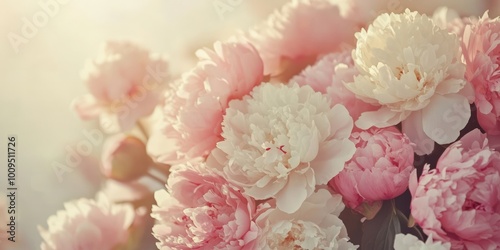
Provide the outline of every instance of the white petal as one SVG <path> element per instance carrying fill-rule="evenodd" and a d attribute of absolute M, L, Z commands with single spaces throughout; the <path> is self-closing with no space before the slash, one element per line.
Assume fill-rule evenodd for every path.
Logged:
<path fill-rule="evenodd" d="M 441 94 L 439 95 L 444 95 L 452 93 L 457 93 L 461 90 L 463 89 L 466 84 L 466 81 L 462 79 L 450 79 L 440 82 L 436 89 L 436 93 Z"/>
<path fill-rule="evenodd" d="M 470 107 L 467 98 L 458 94 L 452 94 L 444 96 L 435 95 L 427 107 L 422 110 L 423 128 L 426 134 L 435 141 L 440 144 L 445 144 L 453 142 L 459 137 L 461 128 L 462 130 L 468 122 L 471 115 Z"/>
<path fill-rule="evenodd" d="M 289 214 L 297 211 L 308 196 L 307 185 L 306 179 L 302 176 L 295 173 L 291 173 L 288 178 L 288 182 L 284 188 L 280 192 L 276 194 L 276 202 L 277 208 L 284 212 L 289 213 Z"/>
<path fill-rule="evenodd" d="M 353 120 L 345 106 L 338 104 L 332 108 L 333 118 L 334 121 L 336 121 L 331 124 L 331 129 L 330 133 L 335 135 L 335 137 L 340 139 L 347 138 L 349 137 L 352 131 L 353 127 Z"/>
<path fill-rule="evenodd" d="M 373 126 L 381 128 L 391 126 L 398 124 L 402 120 L 401 113 L 394 112 L 385 107 L 383 107 L 378 110 L 374 111 L 370 111 L 362 113 L 358 120 L 355 122 L 356 126 L 362 129 L 368 129 Z"/>
<path fill-rule="evenodd" d="M 423 129 L 422 115 L 422 111 L 415 111 L 407 118 L 402 122 L 402 132 L 407 135 L 411 142 L 415 144 L 415 154 L 422 155 L 431 154 L 434 148 L 434 141 L 428 137 L 425 133 Z"/>
<path fill-rule="evenodd" d="M 319 141 L 319 137 L 318 132 L 315 128 L 314 130 L 313 128 L 312 133 L 313 134 L 305 135 L 301 138 L 300 139 L 300 145 L 299 143 L 300 151 L 300 156 L 301 162 L 309 162 L 313 160 L 316 156 L 318 153 Z"/>
<path fill-rule="evenodd" d="M 339 172 L 343 170 L 345 163 L 346 162 L 351 159 L 356 149 L 355 145 L 348 138 L 343 140 L 335 140 L 328 143 L 322 146 L 319 153 L 317 158 L 312 162 L 311 161 L 311 166 L 314 170 L 316 184 L 320 185 L 325 184 L 338 174 Z"/>

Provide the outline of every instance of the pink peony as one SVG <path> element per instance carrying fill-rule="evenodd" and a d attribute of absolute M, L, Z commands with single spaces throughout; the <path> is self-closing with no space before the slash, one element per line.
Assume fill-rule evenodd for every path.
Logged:
<path fill-rule="evenodd" d="M 500 33 L 500 18 L 490 19 L 486 13 L 477 23 L 467 26 L 464 32 L 462 44 L 463 51 L 466 62 L 466 79 L 471 82 L 475 89 L 476 105 L 478 109 L 477 116 L 479 122 L 482 128 L 489 134 L 500 135 L 500 65 L 499 61 L 500 57 L 500 38 L 498 34 Z"/>
<path fill-rule="evenodd" d="M 250 92 L 254 86 L 260 84 L 263 77 L 263 65 L 260 56 L 252 45 L 245 43 L 225 42 L 227 43 L 215 42 L 213 50 L 206 49 L 197 51 L 197 55 L 200 61 L 193 70 L 183 75 L 182 80 L 174 90 L 168 92 L 164 110 L 163 128 L 159 129 L 157 133 L 152 135 L 148 144 L 148 152 L 155 157 L 157 161 L 168 164 L 184 162 L 200 157 L 205 157 L 215 146 L 217 142 L 221 140 L 221 124 L 223 116 L 230 100 L 239 99 Z"/>
<path fill-rule="evenodd" d="M 279 10 L 270 15 L 265 22 L 251 29 L 246 36 L 258 49 L 263 59 L 265 68 L 265 74 L 280 74 L 291 60 L 293 65 L 302 64 L 319 55 L 339 50 L 343 44 L 353 44 L 354 40 L 354 34 L 358 28 L 354 22 L 342 16 L 341 9 L 348 1 L 318 0 L 291 0 Z"/>
<path fill-rule="evenodd" d="M 48 229 L 38 228 L 44 241 L 41 245 L 41 249 L 64 250 L 97 249 L 109 250 L 114 249 L 120 245 L 127 242 L 129 234 L 128 230 L 132 223 L 134 218 L 134 211 L 132 206 L 123 204 L 111 204 L 105 196 L 100 194 L 97 200 L 81 199 L 71 202 L 65 203 L 65 210 L 59 211 L 56 215 L 52 215 L 48 220 Z"/>
<path fill-rule="evenodd" d="M 345 226 L 342 221 L 338 217 L 344 208 L 340 195 L 333 195 L 324 189 L 319 189 L 308 198 L 303 204 L 300 209 L 291 214 L 285 213 L 278 209 L 274 208 L 272 204 L 266 203 L 261 206 L 262 210 L 257 218 L 258 225 L 261 229 L 259 236 L 257 249 L 263 249 L 267 250 L 276 249 L 339 249 L 343 250 L 358 249 L 349 240 Z"/>
<path fill-rule="evenodd" d="M 414 151 L 408 138 L 394 127 L 389 127 L 382 129 L 373 128 L 365 131 L 355 132 L 351 135 L 351 139 L 356 145 L 356 151 L 352 159 L 345 164 L 345 168 L 328 183 L 343 196 L 345 204 L 355 210 L 357 207 L 361 213 L 363 208 L 358 208 L 364 201 L 370 204 L 374 202 L 386 200 L 394 198 L 406 191 L 411 171 L 413 170 Z"/>
<path fill-rule="evenodd" d="M 159 241 L 156 246 L 160 249 L 253 249 L 257 233 L 257 227 L 252 220 L 255 212 L 255 202 L 227 183 L 225 179 L 209 170 L 203 165 L 188 165 L 177 165 L 170 175 L 167 185 L 168 192 L 164 190 L 160 190 L 155 193 L 155 198 L 158 206 L 153 206 L 152 217 L 159 221 L 153 228 L 154 235 Z"/>
<path fill-rule="evenodd" d="M 424 170 L 417 184 L 416 170 L 413 172 L 410 181 L 410 190 L 413 196 L 411 204 L 411 212 L 416 223 L 420 225 L 426 234 L 433 234 L 435 239 L 445 242 L 451 242 L 453 249 L 497 249 L 500 237 L 500 153 L 489 146 L 485 135 L 477 129 L 470 132 L 458 141 L 450 146 L 442 155 L 438 161 L 436 169 L 429 170 L 429 165 L 425 166 Z"/>
<path fill-rule="evenodd" d="M 355 75 L 360 74 L 355 66 L 351 55 L 351 51 L 343 51 L 345 52 L 332 53 L 325 56 L 313 65 L 306 68 L 301 73 L 290 80 L 290 83 L 297 83 L 301 86 L 307 85 L 311 86 L 314 90 L 328 95 L 332 101 L 332 106 L 336 104 L 341 104 L 345 106 L 354 120 L 357 120 L 361 114 L 366 111 L 372 111 L 377 109 L 377 107 L 364 102 L 356 97 L 353 93 L 344 86 L 344 83 L 353 81 Z"/>
<path fill-rule="evenodd" d="M 349 139 L 353 126 L 352 119 L 345 107 L 339 104 L 331 107 L 327 98 L 319 92 L 315 92 L 308 86 L 300 87 L 296 84 L 289 85 L 265 83 L 255 88 L 250 95 L 241 100 L 235 100 L 231 102 L 223 121 L 223 141 L 219 142 L 208 160 L 208 164 L 220 167 L 229 181 L 239 187 L 243 188 L 246 194 L 258 200 L 264 200 L 270 198 L 276 198 L 277 208 L 288 213 L 292 213 L 298 209 L 307 197 L 314 192 L 316 185 L 324 185 L 342 170 L 345 162 L 349 160 L 355 151 L 354 144 Z"/>
<path fill-rule="evenodd" d="M 163 86 L 168 79 L 167 64 L 163 59 L 129 42 L 106 42 L 98 58 L 89 62 L 83 73 L 83 78 L 91 93 L 74 100 L 72 105 L 80 117 L 85 120 L 99 117 L 102 128 L 108 132 L 126 131 L 133 128 L 137 120 L 145 116 L 150 115 L 160 100 Z"/>

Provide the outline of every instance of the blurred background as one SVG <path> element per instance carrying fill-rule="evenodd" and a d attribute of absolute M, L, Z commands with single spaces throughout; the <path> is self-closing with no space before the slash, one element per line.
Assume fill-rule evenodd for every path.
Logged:
<path fill-rule="evenodd" d="M 80 78 L 80 73 L 87 59 L 95 57 L 101 44 L 107 40 L 130 40 L 154 52 L 167 55 L 173 74 L 179 74 L 188 69 L 196 62 L 193 51 L 202 47 L 210 47 L 215 40 L 224 40 L 239 30 L 244 30 L 261 21 L 276 8 L 284 4 L 285 0 L 115 0 L 102 1 L 94 0 L 0 0 L 0 64 L 0 189 L 6 193 L 7 168 L 5 159 L 8 135 L 17 135 L 17 226 L 16 244 L 6 249 L 38 249 L 41 241 L 36 225 L 46 226 L 46 218 L 62 208 L 65 201 L 81 197 L 93 197 L 99 186 L 100 179 L 98 171 L 100 143 L 91 144 L 92 156 L 76 162 L 70 171 L 58 174 L 54 170 L 58 163 L 68 165 L 68 158 L 78 145 L 88 140 L 87 135 L 97 124 L 90 122 L 81 122 L 69 108 L 72 99 L 87 92 Z M 500 14 L 500 0 L 483 1 L 473 0 L 382 0 L 381 10 L 408 7 L 431 14 L 437 6 L 446 5 L 457 10 L 463 15 L 482 15 L 486 9 L 490 8 L 490 17 Z"/>

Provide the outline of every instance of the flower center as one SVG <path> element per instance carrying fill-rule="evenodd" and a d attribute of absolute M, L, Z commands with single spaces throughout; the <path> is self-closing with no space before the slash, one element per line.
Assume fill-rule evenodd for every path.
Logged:
<path fill-rule="evenodd" d="M 262 148 L 265 150 L 263 154 L 263 156 L 266 160 L 266 162 L 271 163 L 276 163 L 280 162 L 285 165 L 285 167 L 289 168 L 288 164 L 288 160 L 290 157 L 290 153 L 289 155 L 288 150 L 284 144 L 278 144 L 274 142 L 266 142 L 262 144 Z"/>
<path fill-rule="evenodd" d="M 463 210 L 467 211 L 472 210 L 476 210 L 485 211 L 485 206 L 479 202 L 470 199 L 466 199 L 464 204 L 462 208 Z"/>

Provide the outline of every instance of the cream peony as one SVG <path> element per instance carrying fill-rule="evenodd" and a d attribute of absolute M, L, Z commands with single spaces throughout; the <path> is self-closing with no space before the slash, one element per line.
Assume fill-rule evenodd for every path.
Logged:
<path fill-rule="evenodd" d="M 404 14 L 381 14 L 368 28 L 356 33 L 357 46 L 353 53 L 354 62 L 360 72 L 353 81 L 345 86 L 366 102 L 381 106 L 378 110 L 363 113 L 356 123 L 359 128 L 366 129 L 373 127 L 387 127 L 402 122 L 403 132 L 417 145 L 416 152 L 420 154 L 427 154 L 433 151 L 434 141 L 440 144 L 450 143 L 457 139 L 460 131 L 466 124 L 470 117 L 470 109 L 468 99 L 474 93 L 462 93 L 463 90 L 473 90 L 465 87 L 467 83 L 464 79 L 465 65 L 461 62 L 460 45 L 457 36 L 439 27 L 427 16 L 406 10 Z"/>
<path fill-rule="evenodd" d="M 405 235 L 400 233 L 395 236 L 394 249 L 397 250 L 449 250 L 452 244 L 448 243 L 444 243 L 437 241 L 433 241 L 432 234 L 429 236 L 425 243 L 419 240 L 416 236 L 409 234 Z"/>
<path fill-rule="evenodd" d="M 344 105 L 336 105 L 331 108 L 327 98 L 320 93 L 313 91 L 311 87 L 307 86 L 300 87 L 296 84 L 289 86 L 268 83 L 255 88 L 250 96 L 246 96 L 243 100 L 235 100 L 230 103 L 223 121 L 223 140 L 217 144 L 218 149 L 214 150 L 211 158 L 218 161 L 229 181 L 243 188 L 246 194 L 259 200 L 271 198 L 276 198 L 277 207 L 283 211 L 290 213 L 295 212 L 306 198 L 312 194 L 316 185 L 325 184 L 342 170 L 345 162 L 351 158 L 355 150 L 354 144 L 348 139 L 354 125 Z"/>
<path fill-rule="evenodd" d="M 275 208 L 270 208 L 260 214 L 257 218 L 257 223 L 261 230 L 260 236 L 258 240 L 258 249 L 272 250 L 277 249 L 330 249 L 334 250 L 338 249 L 342 250 L 357 249 L 357 246 L 350 243 L 345 226 L 338 217 L 344 208 L 341 195 L 333 195 L 324 189 L 320 189 L 309 197 L 303 204 L 300 209 L 292 214 L 285 213 Z"/>

